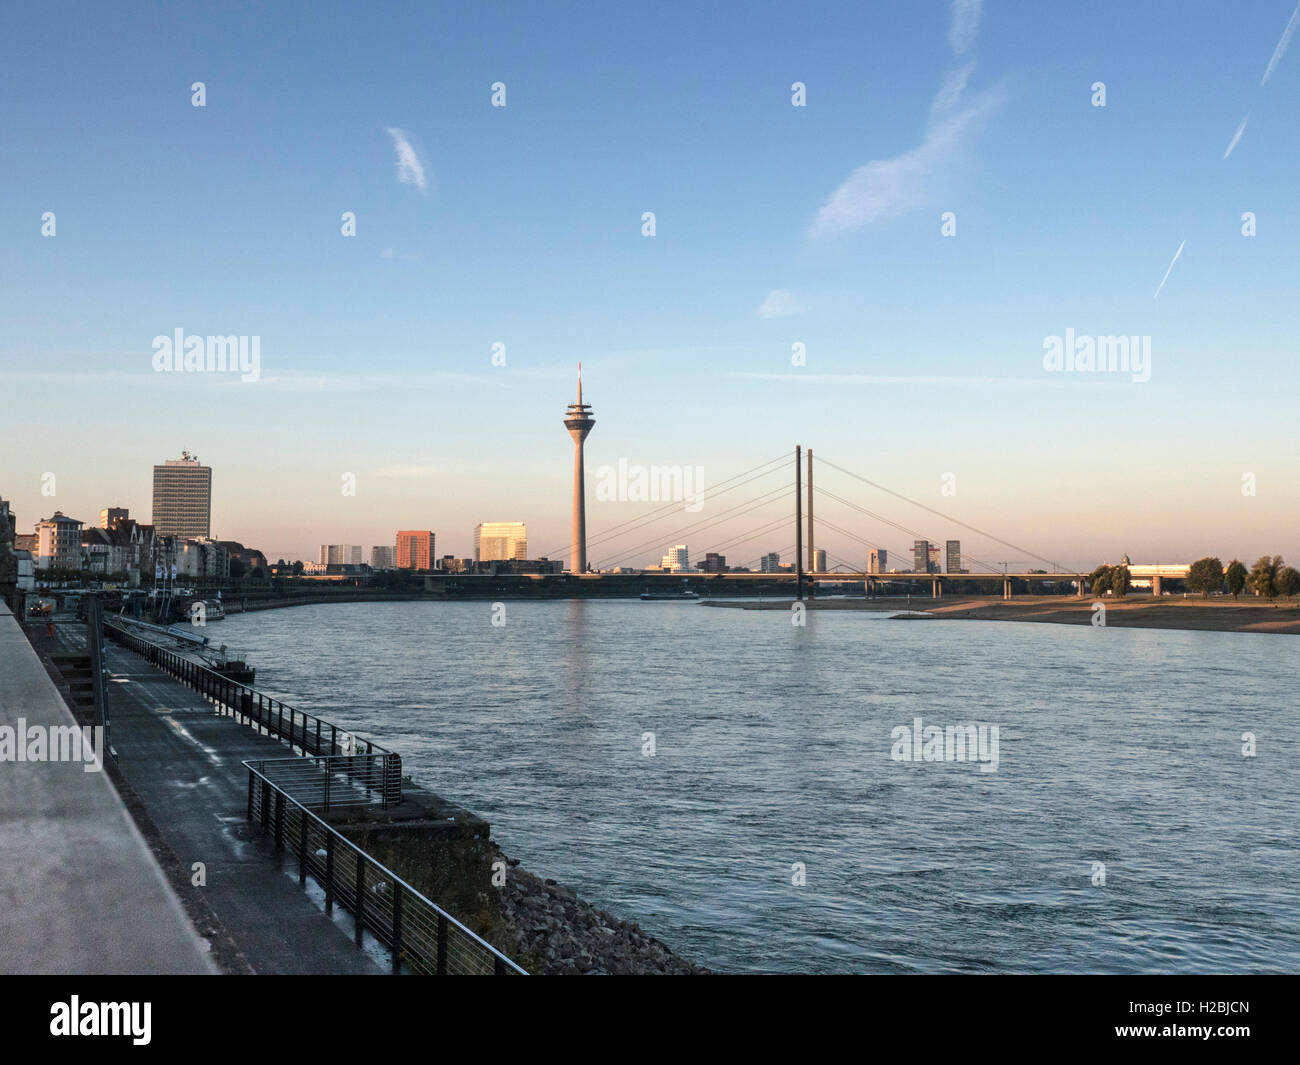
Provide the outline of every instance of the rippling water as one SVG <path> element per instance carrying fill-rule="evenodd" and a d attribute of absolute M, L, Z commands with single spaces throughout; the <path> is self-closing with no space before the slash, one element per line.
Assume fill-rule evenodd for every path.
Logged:
<path fill-rule="evenodd" d="M 801 972 L 1297 971 L 1300 964 L 1296 646 L 1291 637 L 983 622 L 890 622 L 866 613 L 810 612 L 806 629 L 793 628 L 787 613 L 708 608 L 692 602 L 507 602 L 505 626 L 493 627 L 490 602 L 363 604 L 304 607 L 231 616 L 211 632 L 250 656 L 261 688 L 395 748 L 418 781 L 492 821 L 494 838 L 533 872 L 565 881 L 590 900 L 662 937 L 680 953 L 718 970 Z M 890 730 L 917 717 L 939 726 L 974 721 L 999 725 L 1000 763 L 994 774 L 972 764 L 892 761 Z M 1258 756 L 1242 757 L 1242 733 L 1257 736 Z M 1106 885 L 1093 886 L 1093 862 L 1105 862 Z M 791 885 L 796 862 L 806 864 L 806 886 Z M 641 754 L 645 732 L 655 735 L 655 756 Z"/>

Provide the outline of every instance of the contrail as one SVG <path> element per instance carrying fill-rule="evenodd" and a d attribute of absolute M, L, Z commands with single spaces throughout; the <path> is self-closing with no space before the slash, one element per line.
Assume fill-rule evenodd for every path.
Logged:
<path fill-rule="evenodd" d="M 1261 81 L 1261 85 L 1266 84 L 1286 50 L 1295 31 L 1300 21 L 1300 3 L 1298 3 L 1276 47 Z"/>
<path fill-rule="evenodd" d="M 1249 113 L 1241 123 L 1226 149 L 1223 158 L 1227 159 L 1235 148 L 1242 136 L 1247 125 Z"/>
<path fill-rule="evenodd" d="M 1186 243 L 1185 239 L 1180 245 L 1175 254 L 1162 280 L 1153 297 L 1153 299 L 1159 296 L 1160 292 L 1163 288 L 1172 270 L 1174 265 L 1180 256 Z"/>

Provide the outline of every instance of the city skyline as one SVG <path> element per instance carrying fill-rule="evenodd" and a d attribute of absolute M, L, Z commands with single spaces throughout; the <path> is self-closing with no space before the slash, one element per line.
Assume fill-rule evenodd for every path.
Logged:
<path fill-rule="evenodd" d="M 27 88 L 0 117 L 0 132 L 26 147 L 7 170 L 1 267 L 28 282 L 1 290 L 0 379 L 21 403 L 0 429 L 7 495 L 25 525 L 58 510 L 87 517 L 114 501 L 146 513 L 149 468 L 183 442 L 218 470 L 211 529 L 277 556 L 311 558 L 320 542 L 389 543 L 393 529 L 438 526 L 448 552 L 468 557 L 474 524 L 504 507 L 530 525 L 536 555 L 569 543 L 570 458 L 555 444 L 554 410 L 569 400 L 573 363 L 583 360 L 603 407 L 586 463 L 700 466 L 712 484 L 801 443 L 874 480 L 1075 567 L 1106 557 L 1300 556 L 1291 419 L 1278 401 L 1296 383 L 1288 314 L 1300 213 L 1292 195 L 1299 68 L 1278 42 L 1293 5 L 1268 1 L 1243 10 L 1142 11 L 1117 3 L 1053 10 L 984 4 L 958 53 L 947 3 L 870 10 L 844 4 L 813 20 L 775 4 L 697 13 L 689 42 L 618 11 L 572 32 L 519 8 L 520 31 L 482 47 L 474 13 L 381 12 L 361 31 L 341 8 L 321 5 L 310 25 L 274 10 L 252 22 L 227 13 L 17 11 L 10 39 L 59 35 L 58 55 L 16 52 L 6 75 Z M 260 338 L 258 377 L 156 371 L 154 340 L 189 335 Z M 1149 339 L 1147 374 L 1047 372 L 1052 339 L 1103 341 Z M 587 494 L 589 538 L 637 514 L 639 503 L 598 501 Z M 342 36 L 358 62 L 321 80 L 314 56 Z M 65 146 L 89 137 L 96 167 L 67 167 Z M 54 408 L 78 433 L 40 433 L 44 408 Z M 833 554 L 862 553 L 825 527 L 819 538 Z M 274 88 L 257 75 L 272 53 L 285 65 Z M 840 525 L 848 516 L 819 499 L 817 512 Z M 508 106 L 493 107 L 490 85 L 507 85 Z M 82 438 L 112 443 L 101 458 Z"/>

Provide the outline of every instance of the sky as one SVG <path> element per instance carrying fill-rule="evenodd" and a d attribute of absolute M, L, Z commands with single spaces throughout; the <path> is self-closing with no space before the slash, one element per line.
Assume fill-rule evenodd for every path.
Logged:
<path fill-rule="evenodd" d="M 1137 562 L 1300 554 L 1295 424 L 1300 52 L 1296 2 L 918 2 L 906 3 L 657 5 L 562 4 L 7 4 L 0 16 L 0 396 L 0 488 L 24 531 L 56 509 L 90 523 L 110 504 L 149 519 L 152 466 L 187 449 L 213 468 L 213 533 L 285 558 L 315 558 L 319 543 L 393 544 L 396 529 L 433 529 L 439 554 L 470 555 L 478 521 L 527 521 L 530 555 L 567 555 L 574 447 L 561 424 L 579 366 L 596 421 L 586 446 L 589 538 L 649 510 L 636 500 L 596 498 L 601 468 L 683 467 L 712 487 L 785 455 L 766 477 L 590 549 L 592 562 L 648 563 L 683 541 L 696 559 L 717 546 L 740 565 L 793 544 L 792 454 L 797 443 L 835 464 L 816 469 L 816 505 L 819 546 L 861 568 L 870 543 L 909 553 L 913 535 L 958 539 L 974 559 L 1089 568 L 1127 553 Z M 258 374 L 156 370 L 157 336 L 256 336 Z M 1048 368 L 1051 338 L 1149 337 L 1144 372 Z M 757 503 L 729 523 L 721 511 L 753 498 Z"/>

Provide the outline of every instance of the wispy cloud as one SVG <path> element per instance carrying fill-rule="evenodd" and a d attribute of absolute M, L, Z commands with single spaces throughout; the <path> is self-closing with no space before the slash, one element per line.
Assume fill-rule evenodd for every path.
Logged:
<path fill-rule="evenodd" d="M 951 110 L 960 102 L 975 66 L 973 60 L 947 73 L 939 90 L 932 101 L 931 114 L 940 114 Z"/>
<path fill-rule="evenodd" d="M 783 289 L 776 289 L 771 291 L 755 312 L 758 317 L 766 319 L 792 316 L 803 312 L 804 308 L 789 290 Z"/>
<path fill-rule="evenodd" d="M 1249 113 L 1242 121 L 1224 152 L 1223 158 L 1227 159 L 1231 154 L 1237 145 L 1245 130 L 1249 119 Z"/>
<path fill-rule="evenodd" d="M 813 238 L 835 235 L 895 217 L 935 199 L 940 179 L 955 169 L 967 139 L 1005 100 L 1005 91 L 999 86 L 979 94 L 961 109 L 942 117 L 933 117 L 919 146 L 894 158 L 871 161 L 857 168 L 831 195 L 819 211 L 809 230 Z"/>
<path fill-rule="evenodd" d="M 900 215 L 936 199 L 941 178 L 952 175 L 960 160 L 966 139 L 1005 101 L 1005 90 L 1001 84 L 966 101 L 966 89 L 976 64 L 972 59 L 947 73 L 933 99 L 923 140 L 919 146 L 892 158 L 871 161 L 855 169 L 822 206 L 808 230 L 810 238 L 832 236 Z M 949 44 L 959 56 L 975 45 L 983 0 L 952 0 Z"/>
<path fill-rule="evenodd" d="M 952 375 L 904 376 L 848 374 L 814 374 L 799 372 L 788 373 L 732 371 L 727 376 L 744 379 L 811 384 L 825 384 L 875 386 L 993 386 L 1020 385 L 1038 388 L 1054 388 L 1084 380 L 1101 380 L 1101 375 L 1081 377 L 1077 375 L 1041 375 L 1033 377 L 968 376 Z"/>
<path fill-rule="evenodd" d="M 1161 281 L 1153 297 L 1153 299 L 1158 297 L 1166 282 L 1175 264 L 1182 253 L 1186 242 L 1184 239 L 1175 253 L 1164 276 Z"/>
<path fill-rule="evenodd" d="M 1300 3 L 1298 3 L 1277 44 L 1261 81 L 1261 85 L 1267 83 L 1288 47 L 1292 37 L 1300 23 Z"/>
<path fill-rule="evenodd" d="M 391 127 L 386 130 L 393 139 L 397 157 L 397 178 L 399 183 L 413 184 L 423 193 L 427 194 L 428 184 L 425 167 L 416 150 L 405 132 L 401 128 Z"/>
<path fill-rule="evenodd" d="M 983 0 L 953 0 L 951 7 L 951 20 L 949 34 L 949 42 L 955 55 L 962 55 L 974 45 L 977 35 Z"/>

